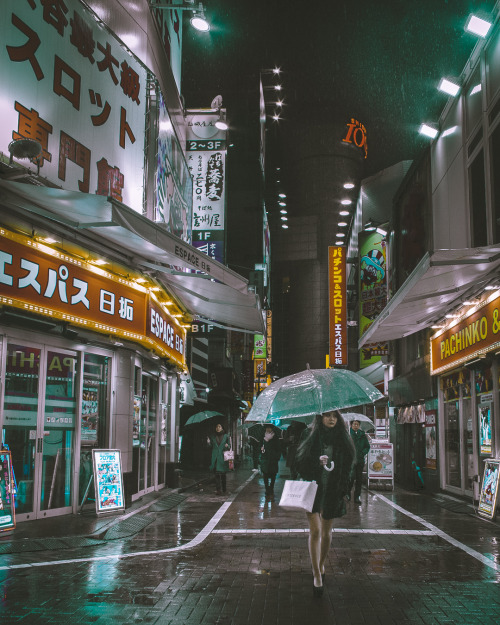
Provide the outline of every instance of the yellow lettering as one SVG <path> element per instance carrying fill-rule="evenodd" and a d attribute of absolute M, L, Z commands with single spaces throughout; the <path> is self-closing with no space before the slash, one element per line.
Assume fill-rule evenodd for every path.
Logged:
<path fill-rule="evenodd" d="M 20 361 L 19 365 L 20 367 L 24 367 L 25 366 L 25 362 L 28 362 L 28 366 L 31 368 L 35 367 L 34 366 L 34 359 L 35 355 L 34 352 L 30 353 L 28 357 L 27 358 L 24 352 L 16 352 L 20 354 Z"/>
<path fill-rule="evenodd" d="M 60 360 L 58 356 L 54 356 L 51 362 L 49 367 L 49 371 L 51 371 L 54 369 L 58 369 L 56 370 L 62 371 L 62 366 Z"/>
<path fill-rule="evenodd" d="M 472 344 L 472 325 L 471 327 L 470 325 L 465 328 L 465 348 L 466 348 Z"/>
<path fill-rule="evenodd" d="M 450 355 L 450 350 L 449 341 L 447 338 L 445 341 L 445 357 L 449 357 Z"/>
<path fill-rule="evenodd" d="M 479 320 L 472 324 L 472 344 L 474 344 L 480 340 L 480 338 L 478 328 L 479 324 Z"/>
<path fill-rule="evenodd" d="M 458 352 L 462 350 L 462 338 L 463 330 L 462 330 L 457 334 L 456 339 L 456 351 Z"/>
<path fill-rule="evenodd" d="M 441 349 L 441 361 L 444 357 L 445 344 L 444 341 L 441 341 L 440 347 Z"/>
<path fill-rule="evenodd" d="M 453 334 L 450 338 L 450 348 L 451 354 L 455 354 L 455 340 L 456 336 L 454 335 Z"/>
<path fill-rule="evenodd" d="M 480 332 L 481 338 L 482 340 L 486 339 L 488 332 L 487 319 L 486 317 L 482 317 L 480 321 Z"/>

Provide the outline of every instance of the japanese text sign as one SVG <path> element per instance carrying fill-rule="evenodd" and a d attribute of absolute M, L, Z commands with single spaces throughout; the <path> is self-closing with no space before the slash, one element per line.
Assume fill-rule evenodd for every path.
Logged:
<path fill-rule="evenodd" d="M 346 261 L 345 254 L 347 249 L 343 246 L 332 246 L 328 248 L 329 304 L 329 348 L 330 366 L 348 365 L 347 336 L 347 287 Z"/>
<path fill-rule="evenodd" d="M 53 2 L 42 0 L 3 0 L 4 16 L 0 23 L 0 71 L 2 78 L 0 89 L 2 121 L 0 128 L 0 150 L 7 154 L 9 142 L 19 139 L 30 139 L 38 142 L 43 149 L 39 159 L 40 175 L 66 189 L 114 197 L 138 211 L 142 211 L 147 70 L 104 28 L 98 24 L 92 13 L 78 0 L 60 0 Z M 35 169 L 37 165 L 24 159 L 23 164 Z"/>
<path fill-rule="evenodd" d="M 185 331 L 169 315 L 162 313 L 162 338 L 158 340 L 158 335 L 151 331 L 151 317 L 148 313 L 152 297 L 145 288 L 95 267 L 83 261 L 25 237 L 0 228 L 0 303 L 88 328 L 98 332 L 115 335 L 144 344 L 181 364 L 185 363 L 184 343 Z M 168 326 L 174 327 L 172 340 L 163 340 L 163 328 Z"/>

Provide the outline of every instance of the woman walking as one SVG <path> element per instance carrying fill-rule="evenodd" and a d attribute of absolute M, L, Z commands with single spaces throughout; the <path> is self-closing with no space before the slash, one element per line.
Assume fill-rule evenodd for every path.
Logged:
<path fill-rule="evenodd" d="M 215 430 L 215 434 L 207 438 L 207 442 L 212 448 L 212 454 L 210 468 L 215 474 L 216 494 L 220 495 L 226 492 L 226 473 L 229 468 L 228 462 L 224 460 L 224 451 L 227 451 L 231 449 L 231 443 L 229 438 L 221 424 L 217 424 Z"/>
<path fill-rule="evenodd" d="M 320 597 L 323 593 L 323 582 L 325 574 L 325 564 L 332 538 L 333 519 L 346 514 L 345 496 L 349 491 L 349 480 L 356 453 L 345 423 L 340 413 L 335 410 L 316 416 L 312 426 L 304 431 L 296 456 L 296 466 L 299 474 L 304 480 L 317 482 L 318 488 L 311 514 L 307 513 L 309 528 L 309 547 L 313 576 L 313 596 Z"/>
<path fill-rule="evenodd" d="M 260 464 L 264 482 L 266 494 L 266 500 L 274 502 L 274 487 L 275 481 L 279 468 L 279 462 L 281 455 L 281 448 L 280 441 L 273 427 L 269 425 L 265 427 L 265 432 L 261 449 Z"/>

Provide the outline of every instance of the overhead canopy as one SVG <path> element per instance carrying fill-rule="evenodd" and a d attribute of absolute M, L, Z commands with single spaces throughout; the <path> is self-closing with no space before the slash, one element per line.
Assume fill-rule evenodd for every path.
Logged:
<path fill-rule="evenodd" d="M 426 254 L 403 285 L 374 322 L 359 340 L 358 344 L 359 348 L 368 343 L 399 339 L 426 328 L 450 311 L 454 304 L 475 287 L 479 288 L 492 278 L 493 273 L 500 265 L 500 245 L 487 247 L 450 250 L 440 250 Z"/>
<path fill-rule="evenodd" d="M 380 360 L 356 372 L 360 376 L 368 381 L 380 390 L 379 384 L 380 386 L 381 384 L 383 389 L 384 379 L 384 374 L 386 366 L 382 360 Z"/>
<path fill-rule="evenodd" d="M 115 249 L 129 256 L 137 269 L 158 271 L 158 279 L 173 293 L 191 315 L 239 330 L 258 333 L 264 333 L 263 315 L 257 295 L 249 291 L 247 280 L 169 232 L 161 225 L 155 223 L 128 207 L 109 197 L 0 180 L 0 198 L 4 204 L 36 214 L 74 229 L 97 233 Z M 195 270 L 203 273 L 185 273 L 180 270 Z"/>

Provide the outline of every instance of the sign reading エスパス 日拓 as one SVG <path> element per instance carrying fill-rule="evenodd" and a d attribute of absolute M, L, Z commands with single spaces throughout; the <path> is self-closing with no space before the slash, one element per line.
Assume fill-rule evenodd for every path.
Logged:
<path fill-rule="evenodd" d="M 145 288 L 131 281 L 123 279 L 83 261 L 36 241 L 0 228 L 0 303 L 88 328 L 98 332 L 119 336 L 142 344 L 173 360 L 182 366 L 185 362 L 185 331 L 174 318 L 168 315 Z"/>

